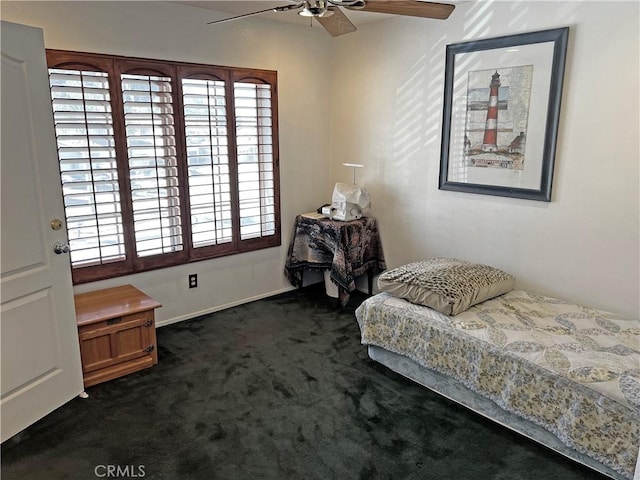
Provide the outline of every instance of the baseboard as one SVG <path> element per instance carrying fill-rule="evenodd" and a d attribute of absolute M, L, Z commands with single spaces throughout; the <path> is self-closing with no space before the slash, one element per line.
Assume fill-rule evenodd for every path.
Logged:
<path fill-rule="evenodd" d="M 184 315 L 164 320 L 156 321 L 156 328 L 158 328 L 198 317 L 237 306 L 266 298 L 290 291 L 295 290 L 296 287 L 291 286 L 255 296 L 242 299 L 233 302 L 194 312 Z"/>

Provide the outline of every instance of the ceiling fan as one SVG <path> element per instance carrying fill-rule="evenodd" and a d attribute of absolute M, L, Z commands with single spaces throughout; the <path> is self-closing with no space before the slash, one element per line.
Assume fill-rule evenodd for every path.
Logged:
<path fill-rule="evenodd" d="M 268 12 L 285 12 L 297 10 L 299 15 L 315 19 L 333 36 L 338 36 L 355 31 L 356 27 L 342 11 L 339 7 L 343 7 L 350 10 L 358 10 L 370 12 L 438 19 L 447 19 L 456 6 L 450 4 L 413 0 L 308 0 L 300 1 L 290 0 L 289 4 L 210 22 L 207 24 L 215 24 L 256 15 Z"/>

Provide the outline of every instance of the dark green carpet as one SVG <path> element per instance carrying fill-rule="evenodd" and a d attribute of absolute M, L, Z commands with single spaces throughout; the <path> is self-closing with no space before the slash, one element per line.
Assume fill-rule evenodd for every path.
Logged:
<path fill-rule="evenodd" d="M 549 479 L 594 479 L 603 477 L 485 419 L 393 373 L 368 359 L 353 312 L 365 295 L 356 294 L 345 309 L 337 309 L 318 287 L 310 287 L 159 329 L 159 364 L 151 369 L 90 388 L 88 400 L 75 399 L 2 446 L 2 479 L 32 480 L 115 478 L 106 476 L 108 466 L 119 467 L 120 478 L 181 479 Z"/>

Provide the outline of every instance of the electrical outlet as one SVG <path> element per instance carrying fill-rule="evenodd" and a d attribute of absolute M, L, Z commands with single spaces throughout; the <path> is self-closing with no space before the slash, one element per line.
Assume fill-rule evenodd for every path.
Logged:
<path fill-rule="evenodd" d="M 197 274 L 190 274 L 188 277 L 189 288 L 196 288 L 198 285 L 198 281 Z"/>

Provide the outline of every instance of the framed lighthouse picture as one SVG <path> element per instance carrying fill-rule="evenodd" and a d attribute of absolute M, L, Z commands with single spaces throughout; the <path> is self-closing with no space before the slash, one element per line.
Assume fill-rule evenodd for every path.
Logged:
<path fill-rule="evenodd" d="M 569 27 L 446 45 L 445 91 L 439 189 L 544 201 L 550 201 Z"/>

